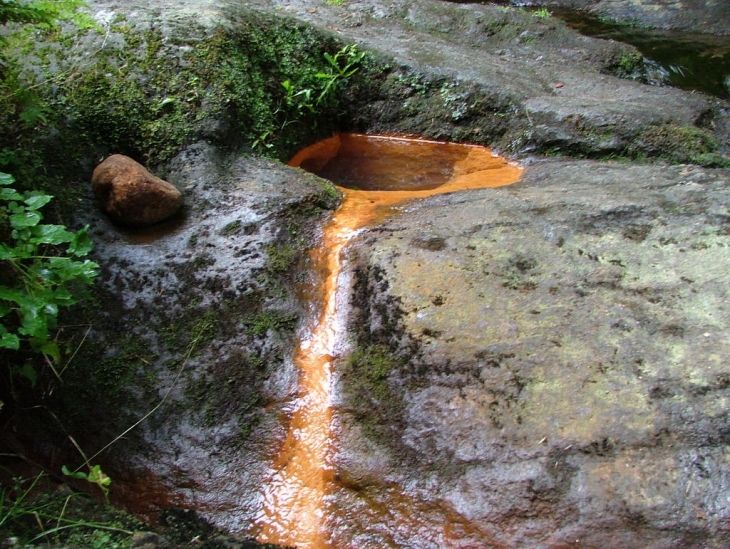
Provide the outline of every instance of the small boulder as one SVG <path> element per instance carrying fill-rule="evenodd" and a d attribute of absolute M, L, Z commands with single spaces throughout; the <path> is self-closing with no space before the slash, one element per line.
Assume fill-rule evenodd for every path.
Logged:
<path fill-rule="evenodd" d="M 182 205 L 182 194 L 175 186 L 153 175 L 140 164 L 127 156 L 117 154 L 109 157 L 96 167 L 92 176 L 92 188 L 97 198 L 102 202 L 105 212 L 117 222 L 133 226 L 149 226 L 167 219 L 176 213 Z"/>

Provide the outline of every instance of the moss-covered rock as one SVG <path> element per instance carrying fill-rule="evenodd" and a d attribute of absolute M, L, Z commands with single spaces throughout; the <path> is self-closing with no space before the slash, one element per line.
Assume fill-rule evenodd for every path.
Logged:
<path fill-rule="evenodd" d="M 31 98 L 14 97 L 12 91 L 3 96 L 4 113 L 0 120 L 3 131 L 0 162 L 7 163 L 24 186 L 48 188 L 54 195 L 66 196 L 58 187 L 87 173 L 98 161 L 112 153 L 122 153 L 152 167 L 170 159 L 184 146 L 202 139 L 230 149 L 244 147 L 264 155 L 286 159 L 304 143 L 329 134 L 337 127 L 341 110 L 337 86 L 329 87 L 323 99 L 309 109 L 292 100 L 282 83 L 289 82 L 292 94 L 307 90 L 317 98 L 328 81 L 318 76 L 331 68 L 323 54 L 334 54 L 345 45 L 330 33 L 282 16 L 247 10 L 219 10 L 214 22 L 196 19 L 190 13 L 181 20 L 162 18 L 153 11 L 106 11 L 103 1 L 93 5 L 99 29 L 74 30 L 37 37 L 35 43 L 17 40 L 7 49 L 14 81 L 35 91 Z M 46 180 L 33 172 L 42 168 Z M 28 125 L 31 115 L 36 123 Z"/>
<path fill-rule="evenodd" d="M 22 124 L 23 102 L 2 113 L 4 160 L 59 197 L 58 219 L 73 225 L 91 221 L 102 271 L 94 300 L 68 319 L 65 335 L 75 330 L 62 383 L 44 382 L 16 424 L 40 453 L 82 462 L 68 434 L 120 481 L 119 497 L 144 515 L 172 505 L 194 505 L 204 517 L 233 531 L 248 530 L 260 509 L 259 491 L 275 449 L 285 435 L 286 411 L 296 393 L 296 374 L 290 360 L 299 321 L 307 311 L 299 291 L 309 280 L 307 251 L 339 197 L 333 186 L 249 153 L 285 158 L 295 149 L 339 129 L 410 134 L 493 145 L 512 154 L 639 158 L 721 165 L 730 129 L 725 102 L 630 80 L 639 65 L 633 48 L 580 36 L 555 20 L 494 5 L 449 6 L 439 2 L 328 2 L 295 0 L 282 11 L 278 2 L 254 0 L 244 8 L 211 1 L 126 3 L 90 2 L 103 31 L 49 36 L 36 52 L 17 50 L 24 63 L 17 78 L 39 75 L 47 123 L 31 130 Z M 722 187 L 728 174 L 688 168 L 584 163 L 554 163 L 528 172 L 529 184 L 465 197 L 435 198 L 393 222 L 355 258 L 353 353 L 341 369 L 340 443 L 355 443 L 336 457 L 343 489 L 330 499 L 333 507 L 354 512 L 332 534 L 344 546 L 377 523 L 379 545 L 471 544 L 477 546 L 529 543 L 565 544 L 585 535 L 594 545 L 648 546 L 671 542 L 727 545 L 720 523 L 727 464 L 722 343 L 711 336 L 725 329 L 721 282 L 726 272 L 727 201 Z M 188 206 L 180 217 L 153 231 L 123 232 L 98 213 L 88 195 L 86 175 L 110 151 L 131 155 L 183 190 Z M 312 98 L 327 85 L 325 55 L 355 42 L 369 53 L 344 87 L 312 111 Z"/>
<path fill-rule="evenodd" d="M 345 104 L 348 110 L 344 128 L 377 133 L 416 134 L 441 139 L 486 144 L 515 156 L 539 154 L 595 158 L 668 159 L 674 162 L 695 162 L 714 167 L 727 155 L 728 127 L 725 103 L 703 95 L 639 83 L 647 79 L 646 66 L 638 50 L 626 44 L 582 36 L 555 17 L 541 17 L 526 10 L 499 5 L 400 2 L 321 6 L 314 0 L 296 0 L 291 10 L 297 18 L 323 26 L 343 27 L 347 36 L 375 53 L 376 64 L 355 79 Z M 644 132 L 668 126 L 682 128 L 681 133 L 703 132 L 715 139 L 706 142 L 707 154 L 694 154 L 696 146 L 674 133 L 667 144 L 676 154 L 666 155 L 642 141 Z M 257 2 L 262 9 L 273 9 L 269 2 Z"/>

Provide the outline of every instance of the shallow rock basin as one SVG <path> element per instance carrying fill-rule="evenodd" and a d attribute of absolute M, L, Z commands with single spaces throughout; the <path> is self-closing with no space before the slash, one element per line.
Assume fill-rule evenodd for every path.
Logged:
<path fill-rule="evenodd" d="M 355 134 L 339 134 L 331 138 L 317 143 L 301 151 L 292 158 L 289 165 L 301 168 L 327 179 L 346 189 L 368 191 L 395 191 L 407 193 L 418 192 L 416 197 L 469 188 L 495 187 L 513 183 L 520 170 L 485 147 L 405 137 Z M 493 170 L 505 170 L 504 174 Z"/>
<path fill-rule="evenodd" d="M 339 134 L 302 150 L 289 161 L 290 166 L 299 167 L 334 182 L 345 195 L 345 199 L 337 214 L 338 219 L 346 216 L 352 218 L 347 223 L 351 230 L 363 227 L 377 218 L 382 219 L 390 211 L 388 207 L 409 200 L 468 189 L 495 187 L 512 184 L 519 179 L 522 169 L 484 147 L 473 145 L 450 143 L 407 137 L 354 134 Z"/>

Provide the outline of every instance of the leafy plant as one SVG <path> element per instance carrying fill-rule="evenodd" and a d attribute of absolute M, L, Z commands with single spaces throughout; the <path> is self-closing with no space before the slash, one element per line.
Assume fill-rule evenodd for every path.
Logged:
<path fill-rule="evenodd" d="M 111 478 L 102 471 L 101 466 L 97 464 L 98 465 L 89 466 L 89 471 L 88 473 L 81 471 L 70 471 L 64 464 L 62 467 L 63 474 L 75 478 L 85 480 L 92 484 L 97 485 L 104 495 L 106 502 L 109 503 L 109 489 L 108 487 L 112 482 Z"/>
<path fill-rule="evenodd" d="M 354 74 L 359 70 L 360 64 L 365 56 L 365 52 L 359 51 L 356 45 L 346 45 L 333 56 L 325 51 L 324 58 L 329 64 L 326 71 L 317 73 L 315 77 L 325 82 L 315 102 L 317 106 L 329 101 L 332 97 L 336 95 L 337 89 L 340 83 Z"/>
<path fill-rule="evenodd" d="M 296 87 L 291 81 L 287 79 L 281 83 L 286 92 L 285 99 L 286 106 L 291 109 L 293 108 L 297 116 L 301 116 L 307 113 L 316 114 L 315 104 L 312 98 L 313 92 L 312 88 L 305 88 L 298 91 Z"/>
<path fill-rule="evenodd" d="M 21 517 L 32 513 L 26 501 L 41 478 L 40 474 L 27 486 L 23 486 L 24 482 L 22 478 L 13 478 L 14 484 L 13 488 L 3 487 L 0 491 L 0 528 L 4 528 L 8 523 Z"/>
<path fill-rule="evenodd" d="M 91 250 L 92 245 L 88 233 L 88 226 L 74 233 L 62 225 L 41 223 L 43 216 L 40 209 L 51 201 L 53 197 L 41 191 L 19 192 L 9 186 L 15 181 L 9 174 L 0 173 L 0 221 L 4 221 L 6 233 L 0 244 L 0 348 L 19 350 L 23 341 L 27 341 L 33 350 L 41 352 L 50 364 L 60 362 L 60 352 L 56 342 L 51 339 L 51 331 L 56 327 L 59 308 L 76 304 L 85 289 L 97 274 L 98 264 L 84 258 Z M 35 376 L 32 370 L 25 369 L 18 372 L 34 383 Z"/>
<path fill-rule="evenodd" d="M 88 12 L 79 10 L 87 5 L 81 0 L 0 0 L 0 169 L 10 170 L 17 175 L 22 174 L 23 183 L 33 185 L 37 183 L 31 175 L 44 164 L 32 145 L 40 130 L 52 123 L 55 112 L 41 88 L 37 70 L 31 70 L 27 59 L 35 57 L 47 59 L 48 51 L 41 53 L 42 48 L 37 45 L 45 35 L 59 34 L 60 23 L 65 21 L 72 22 L 77 29 L 99 28 Z M 53 178 L 45 177 L 44 185 Z"/>
<path fill-rule="evenodd" d="M 346 45 L 333 55 L 326 52 L 323 55 L 327 64 L 323 70 L 314 74 L 314 81 L 302 86 L 298 86 L 289 79 L 282 81 L 281 85 L 285 91 L 283 105 L 276 109 L 275 114 L 280 115 L 284 114 L 285 118 L 281 126 L 282 131 L 288 125 L 302 120 L 309 115 L 317 115 L 322 108 L 336 105 L 338 89 L 345 81 L 359 70 L 366 53 L 358 50 L 356 45 Z M 273 134 L 274 130 L 268 130 L 260 135 L 254 143 L 254 148 L 260 145 L 271 147 L 267 140 Z M 316 120 L 312 123 L 316 126 Z"/>
<path fill-rule="evenodd" d="M 58 24 L 62 20 L 73 20 L 78 24 L 93 24 L 91 18 L 86 14 L 76 11 L 80 8 L 86 7 L 86 3 L 81 0 L 58 0 L 54 1 L 44 0 L 27 0 L 23 1 L 13 0 L 0 0 L 0 24 L 15 23 L 37 25 L 49 28 Z"/>
<path fill-rule="evenodd" d="M 542 7 L 532 12 L 534 16 L 542 18 L 547 18 L 551 16 L 552 15 L 550 11 L 545 7 Z"/>
<path fill-rule="evenodd" d="M 57 539 L 57 535 L 71 531 L 77 532 L 71 536 L 77 539 L 86 538 L 83 543 L 76 543 L 67 546 L 80 547 L 113 547 L 114 544 L 99 545 L 92 543 L 98 539 L 111 540 L 111 535 L 128 539 L 133 533 L 118 523 L 112 523 L 105 519 L 101 522 L 78 518 L 79 510 L 87 508 L 83 503 L 83 495 L 78 493 L 63 494 L 59 492 L 47 493 L 43 495 L 42 482 L 46 476 L 43 472 L 31 479 L 13 478 L 13 485 L 0 488 L 0 531 L 3 537 L 12 532 L 18 547 L 25 547 L 24 542 L 32 543 L 42 539 Z"/>

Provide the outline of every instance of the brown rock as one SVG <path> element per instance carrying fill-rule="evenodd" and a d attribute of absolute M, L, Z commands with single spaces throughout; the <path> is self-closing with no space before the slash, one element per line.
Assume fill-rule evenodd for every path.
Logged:
<path fill-rule="evenodd" d="M 182 195 L 175 186 L 155 176 L 131 158 L 117 154 L 109 157 L 96 167 L 92 176 L 92 187 L 95 194 L 102 203 L 104 209 L 114 220 L 127 225 L 146 226 L 161 222 L 176 213 L 182 204 Z"/>

